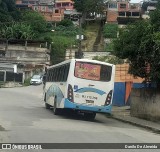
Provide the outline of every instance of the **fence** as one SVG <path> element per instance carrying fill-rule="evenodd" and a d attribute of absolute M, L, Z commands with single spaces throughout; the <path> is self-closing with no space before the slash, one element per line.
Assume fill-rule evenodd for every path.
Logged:
<path fill-rule="evenodd" d="M 0 71 L 0 82 L 4 82 L 5 80 L 5 71 Z"/>
<path fill-rule="evenodd" d="M 15 73 L 11 71 L 0 71 L 0 82 L 12 82 L 23 83 L 24 79 L 23 78 L 23 73 Z"/>

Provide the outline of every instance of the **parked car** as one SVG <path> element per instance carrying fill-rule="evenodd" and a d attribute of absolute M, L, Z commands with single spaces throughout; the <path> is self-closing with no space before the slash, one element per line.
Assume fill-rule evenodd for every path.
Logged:
<path fill-rule="evenodd" d="M 42 84 L 42 76 L 40 75 L 33 75 L 33 76 L 30 81 L 31 86 L 32 85 L 37 85 L 35 84 L 39 85 L 37 84 Z"/>

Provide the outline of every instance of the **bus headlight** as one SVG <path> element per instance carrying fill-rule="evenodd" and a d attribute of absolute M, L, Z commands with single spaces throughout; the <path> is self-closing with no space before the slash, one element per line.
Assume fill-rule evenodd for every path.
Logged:
<path fill-rule="evenodd" d="M 68 88 L 68 92 L 67 97 L 69 101 L 74 102 L 73 91 L 73 89 L 71 85 L 69 83 Z"/>
<path fill-rule="evenodd" d="M 112 93 L 113 91 L 111 89 L 107 96 L 104 106 L 108 106 L 111 102 L 112 97 Z"/>

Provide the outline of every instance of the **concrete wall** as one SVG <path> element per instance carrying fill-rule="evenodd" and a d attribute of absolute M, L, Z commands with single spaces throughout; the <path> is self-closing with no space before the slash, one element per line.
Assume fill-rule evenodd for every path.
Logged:
<path fill-rule="evenodd" d="M 27 46 L 26 48 L 26 46 L 14 45 L 8 45 L 7 47 L 4 45 L 0 44 L 0 49 L 1 47 L 4 51 L 5 49 L 5 55 L 1 58 L 0 59 L 3 61 L 7 62 L 11 63 L 9 62 L 20 63 L 34 63 L 39 64 L 44 63 L 48 64 L 50 61 L 50 57 L 47 53 L 51 52 L 50 51 L 50 50 L 46 48 L 36 47 Z"/>
<path fill-rule="evenodd" d="M 131 98 L 131 115 L 134 116 L 154 121 L 160 120 L 160 90 L 155 88 L 135 88 L 137 89 L 132 89 Z"/>

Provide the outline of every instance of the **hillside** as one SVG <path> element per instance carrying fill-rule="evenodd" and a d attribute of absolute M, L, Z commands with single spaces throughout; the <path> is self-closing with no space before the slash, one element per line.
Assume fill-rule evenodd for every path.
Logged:
<path fill-rule="evenodd" d="M 97 23 L 88 24 L 85 29 L 84 32 L 86 39 L 82 41 L 82 47 L 83 51 L 103 51 L 104 49 L 104 47 L 102 35 L 102 28 L 100 23 L 99 22 Z"/>

